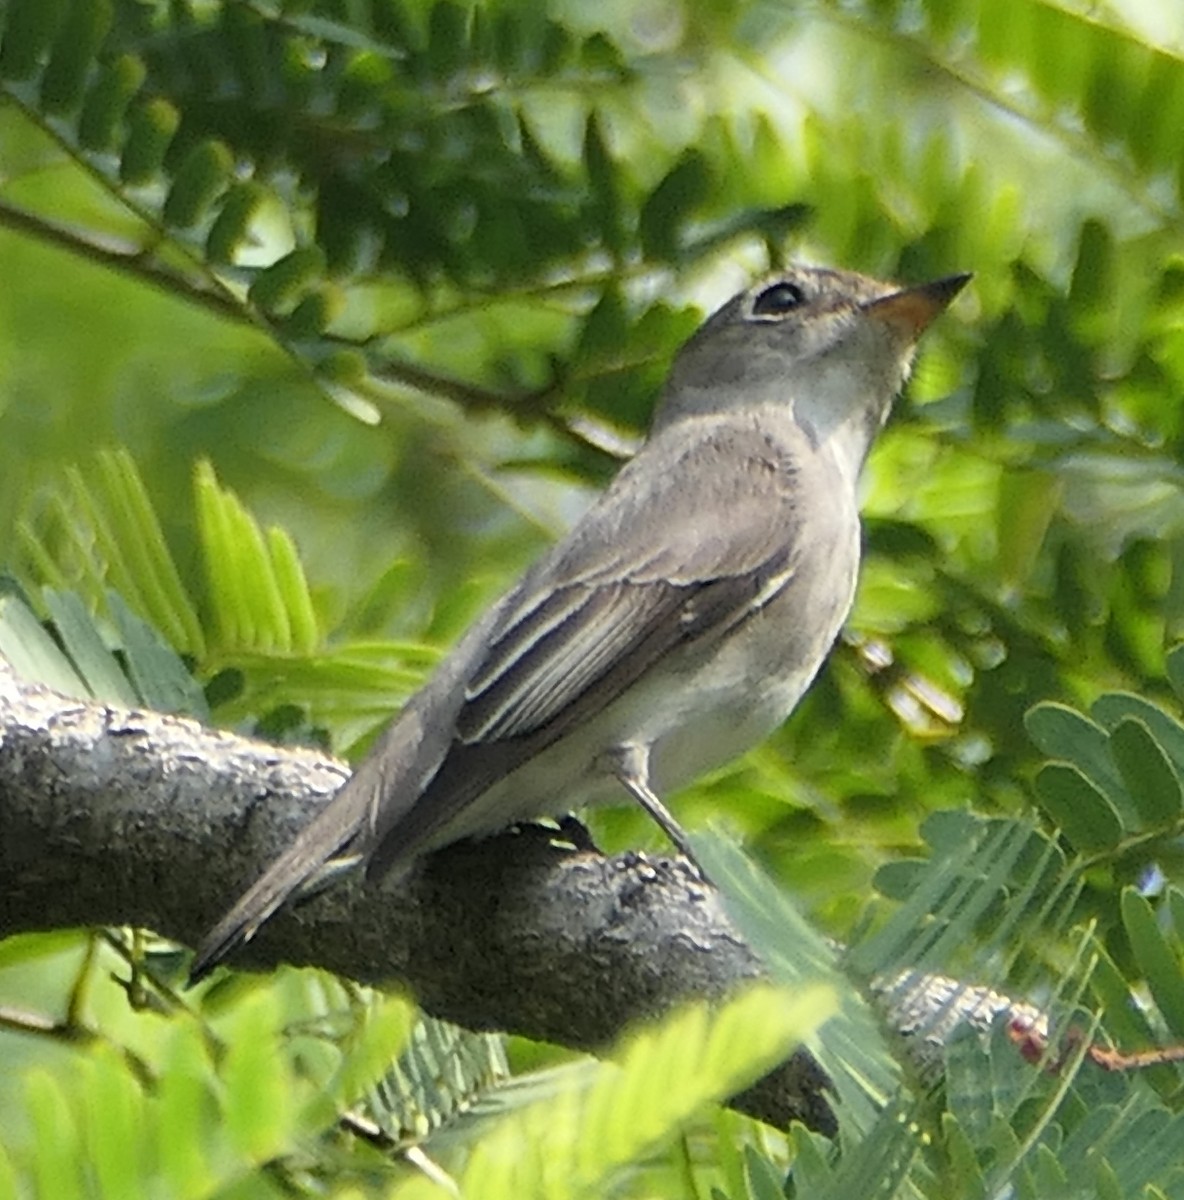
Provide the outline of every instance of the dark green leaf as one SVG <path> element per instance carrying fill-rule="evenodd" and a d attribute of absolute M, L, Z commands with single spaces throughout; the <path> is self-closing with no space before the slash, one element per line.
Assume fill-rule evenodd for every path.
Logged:
<path fill-rule="evenodd" d="M 1041 703 L 1025 713 L 1025 726 L 1031 738 L 1042 752 L 1050 758 L 1067 761 L 1089 780 L 1094 789 L 1102 793 L 1111 808 L 1124 815 L 1133 827 L 1136 813 L 1122 778 L 1111 756 L 1107 737 L 1103 728 L 1075 710 L 1058 703 Z"/>
<path fill-rule="evenodd" d="M 622 203 L 619 193 L 618 168 L 611 155 L 602 132 L 599 118 L 595 112 L 589 115 L 585 127 L 583 150 L 583 159 L 592 199 L 591 213 L 603 243 L 613 254 L 619 254 L 624 248 L 624 231 L 622 221 Z"/>
<path fill-rule="evenodd" d="M 194 147 L 186 156 L 177 171 L 163 207 L 163 216 L 166 221 L 180 228 L 188 228 L 197 223 L 225 188 L 233 167 L 233 158 L 227 147 L 218 141 L 209 139 Z"/>
<path fill-rule="evenodd" d="M 1133 1003 L 1129 984 L 1121 971 L 1102 946 L 1094 946 L 1095 966 L 1090 978 L 1090 987 L 1101 1008 L 1107 1030 L 1118 1046 L 1128 1049 L 1143 1047 L 1151 1044 L 1152 1032 L 1142 1009 Z"/>
<path fill-rule="evenodd" d="M 1184 971 L 1179 956 L 1172 950 L 1159 927 L 1154 912 L 1146 899 L 1131 887 L 1123 890 L 1121 901 L 1122 918 L 1134 957 L 1158 1007 L 1175 1039 L 1184 1038 Z"/>
<path fill-rule="evenodd" d="M 162 99 L 154 99 L 138 105 L 132 112 L 129 120 L 128 133 L 120 161 L 120 177 L 124 183 L 133 185 L 148 183 L 159 173 L 167 151 L 180 122 L 180 115 L 172 104 Z"/>
<path fill-rule="evenodd" d="M 435 0 L 430 9 L 428 42 L 426 60 L 432 73 L 437 79 L 446 80 L 462 67 L 469 38 L 469 10 L 451 0 Z"/>
<path fill-rule="evenodd" d="M 220 18 L 223 26 L 223 43 L 235 64 L 237 77 L 246 96 L 257 103 L 266 101 L 274 86 L 275 76 L 270 58 L 267 33 L 262 16 L 245 5 L 231 4 L 221 6 Z"/>
<path fill-rule="evenodd" d="M 881 865 L 876 871 L 873 881 L 876 890 L 886 898 L 903 901 L 914 891 L 921 879 L 926 865 L 926 860 L 912 859 L 903 859 Z"/>
<path fill-rule="evenodd" d="M 272 313 L 288 307 L 294 307 L 302 293 L 324 274 L 326 263 L 324 252 L 318 246 L 305 246 L 294 250 L 267 268 L 256 278 L 249 291 L 250 300 L 265 312 Z"/>
<path fill-rule="evenodd" d="M 623 297 L 618 287 L 609 287 L 604 290 L 596 304 L 583 320 L 573 362 L 580 366 L 593 369 L 617 365 L 627 345 L 629 333 L 628 320 Z"/>
<path fill-rule="evenodd" d="M 81 599 L 74 593 L 61 593 L 47 587 L 43 593 L 44 601 L 67 653 L 95 698 L 132 707 L 138 699 L 133 688 L 108 647 Z"/>
<path fill-rule="evenodd" d="M 1036 791 L 1045 810 L 1078 851 L 1090 853 L 1111 850 L 1122 838 L 1123 826 L 1117 812 L 1102 792 L 1077 767 L 1064 763 L 1052 763 L 1042 767 L 1036 778 Z"/>
<path fill-rule="evenodd" d="M 1176 768 L 1150 732 L 1146 724 L 1135 718 L 1126 718 L 1118 724 L 1110 734 L 1111 752 L 1126 782 L 1127 788 L 1147 827 L 1154 829 L 1165 827 L 1178 819 L 1184 797 Z"/>
<path fill-rule="evenodd" d="M 113 18 L 112 0 L 74 0 L 53 44 L 48 64 L 42 76 L 41 89 L 42 103 L 48 113 L 62 114 L 73 111 L 81 102 L 88 77 L 88 71 L 111 26 Z"/>
<path fill-rule="evenodd" d="M 108 152 L 115 149 L 124 117 L 132 100 L 144 82 L 147 72 L 143 62 L 131 55 L 125 54 L 111 62 L 102 64 L 99 69 L 98 76 L 88 90 L 78 125 L 79 144 L 88 150 Z"/>
<path fill-rule="evenodd" d="M 66 8 L 66 0 L 9 0 L 0 46 L 0 77 L 16 80 L 28 79 L 37 69 L 41 58 L 48 50 L 62 22 Z"/>
<path fill-rule="evenodd" d="M 1184 645 L 1176 645 L 1169 650 L 1165 657 L 1165 665 L 1168 678 L 1178 698 L 1184 701 Z"/>
<path fill-rule="evenodd" d="M 116 592 L 108 596 L 108 603 L 121 637 L 130 675 L 144 704 L 158 711 L 192 716 L 203 721 L 209 721 L 209 713 L 203 692 L 179 658 L 151 627 L 133 612 Z"/>
<path fill-rule="evenodd" d="M 1137 719 L 1145 725 L 1158 744 L 1167 754 L 1178 774 L 1184 775 L 1184 729 L 1177 719 L 1152 702 L 1142 697 L 1127 693 L 1109 693 L 1100 697 L 1091 708 L 1092 714 L 1103 727 L 1109 730 L 1116 728 L 1124 719 Z"/>
<path fill-rule="evenodd" d="M 711 194 L 712 180 L 709 166 L 703 155 L 693 150 L 685 153 L 654 189 L 642 206 L 639 219 L 639 231 L 643 252 L 655 260 L 676 261 L 687 244 L 687 226 L 690 218 Z"/>
<path fill-rule="evenodd" d="M 985 1196 L 985 1185 L 971 1140 L 961 1126 L 957 1115 L 953 1111 L 942 1114 L 942 1132 L 947 1153 L 949 1157 L 950 1181 L 958 1189 L 956 1194 L 974 1199 Z M 959 1049 L 968 1044 L 972 1050 L 977 1050 L 979 1059 L 985 1057 L 972 1038 L 962 1038 L 957 1040 L 950 1050 Z M 966 1092 L 973 1097 L 982 1094 L 971 1077 L 970 1086 L 962 1085 L 957 1088 L 958 1092 Z M 952 1072 L 947 1066 L 947 1074 L 951 1076 L 949 1083 L 952 1109 L 954 1094 Z M 986 1094 L 989 1103 L 989 1090 Z"/>
<path fill-rule="evenodd" d="M 1087 220 L 1082 227 L 1079 239 L 1077 260 L 1074 268 L 1068 297 L 1070 307 L 1085 316 L 1091 316 L 1100 310 L 1108 310 L 1113 305 L 1115 284 L 1115 248 L 1109 228 L 1098 220 Z"/>
<path fill-rule="evenodd" d="M 247 181 L 233 186 L 223 198 L 220 208 L 207 237 L 206 252 L 212 262 L 220 264 L 232 262 L 237 251 L 247 238 L 251 222 L 265 199 L 266 190 L 254 181 Z"/>

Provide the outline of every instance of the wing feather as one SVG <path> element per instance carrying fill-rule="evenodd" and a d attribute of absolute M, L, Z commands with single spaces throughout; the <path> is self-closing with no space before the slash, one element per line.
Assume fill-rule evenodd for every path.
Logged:
<path fill-rule="evenodd" d="M 515 646 L 513 656 L 501 656 L 507 667 L 496 673 L 486 673 L 477 689 L 470 688 L 457 729 L 465 743 L 516 737 L 541 727 L 575 699 L 624 654 L 629 652 L 671 601 L 666 589 L 653 585 L 639 587 L 619 582 L 600 586 L 580 585 L 555 595 L 555 607 L 563 609 L 563 620 L 546 624 L 541 633 L 535 628 L 513 627 L 505 638 Z"/>
<path fill-rule="evenodd" d="M 577 708 L 584 718 L 608 705 L 671 646 L 723 631 L 774 596 L 791 578 L 799 535 L 792 454 L 757 430 L 723 426 L 706 438 L 700 435 L 674 450 L 659 470 L 651 460 L 644 471 L 627 469 L 564 544 L 525 578 L 466 684 L 464 701 L 457 718 L 458 740 L 465 745 L 527 737 L 559 721 L 565 729 L 572 723 L 562 715 Z"/>

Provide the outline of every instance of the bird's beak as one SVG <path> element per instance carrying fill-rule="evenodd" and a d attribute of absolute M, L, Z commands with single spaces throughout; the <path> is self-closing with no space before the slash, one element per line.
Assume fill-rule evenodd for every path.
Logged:
<path fill-rule="evenodd" d="M 968 272 L 896 291 L 865 303 L 862 307 L 866 313 L 886 323 L 910 341 L 914 341 L 950 303 L 972 277 Z"/>

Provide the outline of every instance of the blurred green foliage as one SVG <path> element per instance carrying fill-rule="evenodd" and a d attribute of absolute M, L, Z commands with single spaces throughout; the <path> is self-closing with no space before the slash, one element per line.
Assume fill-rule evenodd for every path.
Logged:
<path fill-rule="evenodd" d="M 911 961 L 1039 991 L 1071 1012 L 1087 985 L 1111 1036 L 1139 1044 L 1181 1035 L 1179 658 L 1164 655 L 1184 629 L 1184 60 L 1184 15 L 1177 4 L 1119 3 L 1093 17 L 1049 0 L 852 0 L 816 3 L 547 0 L 0 0 L 0 562 L 17 583 L 0 596 L 0 650 L 70 690 L 206 713 L 215 722 L 352 749 L 373 733 L 475 613 L 574 518 L 645 424 L 673 351 L 706 312 L 754 274 L 794 257 L 913 280 L 973 269 L 974 287 L 934 331 L 866 475 L 866 566 L 848 636 L 799 710 L 774 740 L 676 800 L 686 824 L 725 823 L 866 972 Z M 1135 1170 L 1129 1157 L 1179 1119 L 1175 1069 L 1097 1101 L 1114 1154 L 1095 1163 L 1092 1099 L 1025 1095 L 967 1049 L 949 1069 L 978 1099 L 927 1117 L 937 1150 L 882 1176 L 904 1195 L 980 1195 L 1012 1178 L 1019 1194 L 1184 1195 L 1175 1165 Z M 704 1178 L 730 1195 L 770 1195 L 770 1165 L 794 1156 L 800 1195 L 830 1195 L 900 1146 L 878 1125 L 837 1169 L 806 1136 L 779 1143 L 722 1119 L 693 1127 L 659 1163 L 615 1181 L 620 1194 L 683 1194 Z M 39 1119 L 60 1107 L 62 1047 L 37 1055 L 21 1036 L 0 1034 L 10 1071 L 0 1083 L 7 1151 L 23 1165 Z M 194 1166 L 190 1194 L 269 1194 L 306 1177 L 204 1175 Z M 645 822 L 626 809 L 596 817 L 605 848 L 659 843 Z M 289 1153 L 276 1130 L 242 1128 L 236 1164 Z M 69 981 L 58 964 L 21 1001 L 49 1010 Z M 164 1021 L 155 1052 L 194 1062 L 200 1047 Z M 334 1171 L 326 1158 L 312 1174 L 378 1194 L 386 1175 Z M 104 1050 L 84 1087 L 127 1089 Z M 126 1045 L 128 1019 L 89 1014 L 111 1044 Z M 23 966 L 0 964 L 0 998 L 24 987 Z M 115 1165 L 96 1167 L 95 1194 L 121 1194 Z M 31 941 L 15 957 L 56 962 L 59 944 Z M 0 1151 L 0 1197 L 19 1176 Z M 160 1167 L 178 1195 L 187 1166 Z M 278 1027 L 277 1008 L 240 1017 Z"/>

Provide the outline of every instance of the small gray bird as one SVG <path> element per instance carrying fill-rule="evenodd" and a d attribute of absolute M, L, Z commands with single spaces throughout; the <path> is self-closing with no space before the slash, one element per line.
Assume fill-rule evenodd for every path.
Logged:
<path fill-rule="evenodd" d="M 646 443 L 578 524 L 472 627 L 420 692 L 411 699 L 337 795 L 250 888 L 204 940 L 190 974 L 196 981 L 334 861 L 364 860 L 371 880 L 442 845 L 619 795 L 622 787 L 650 812 L 685 853 L 686 839 L 658 797 L 755 745 L 787 717 L 819 669 L 853 603 L 860 551 L 857 481 L 867 453 L 910 369 L 917 337 L 970 279 L 964 274 L 905 289 L 852 273 L 800 267 L 771 276 L 732 299 L 702 326 L 678 353 Z"/>

